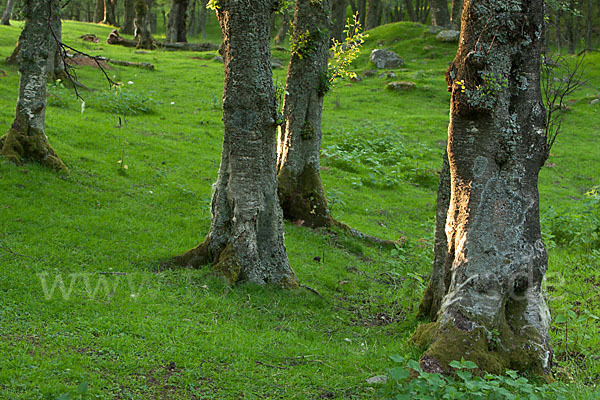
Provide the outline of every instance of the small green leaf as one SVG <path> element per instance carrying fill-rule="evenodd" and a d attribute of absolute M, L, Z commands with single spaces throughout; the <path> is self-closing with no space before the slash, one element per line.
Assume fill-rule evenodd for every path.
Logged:
<path fill-rule="evenodd" d="M 391 355 L 390 358 L 393 361 L 399 363 L 403 363 L 405 360 L 402 356 L 395 354 L 393 355 Z"/>
<path fill-rule="evenodd" d="M 77 390 L 81 395 L 85 395 L 86 394 L 88 390 L 88 386 L 89 386 L 87 382 L 85 381 L 84 381 L 78 386 Z"/>
<path fill-rule="evenodd" d="M 560 313 L 562 314 L 559 314 L 555 317 L 554 322 L 558 324 L 561 324 L 566 322 L 568 318 L 567 317 L 564 313 Z"/>
<path fill-rule="evenodd" d="M 420 365 L 417 361 L 413 360 L 409 360 L 407 364 L 408 367 L 418 372 L 422 372 L 422 369 Z"/>
<path fill-rule="evenodd" d="M 409 377 L 410 374 L 409 371 L 404 368 L 400 367 L 396 367 L 389 370 L 388 373 L 391 378 L 397 381 L 400 381 L 405 379 Z"/>

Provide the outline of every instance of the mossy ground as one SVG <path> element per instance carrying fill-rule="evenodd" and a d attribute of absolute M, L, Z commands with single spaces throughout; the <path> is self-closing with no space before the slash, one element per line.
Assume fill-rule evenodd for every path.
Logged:
<path fill-rule="evenodd" d="M 364 379 L 384 373 L 392 353 L 418 359 L 422 350 L 407 343 L 418 323 L 415 315 L 431 265 L 437 172 L 440 167 L 447 127 L 449 99 L 443 74 L 456 49 L 450 44 L 438 44 L 423 26 L 406 23 L 374 29 L 356 66 L 358 72 L 373 68 L 366 63 L 370 49 L 380 45 L 396 51 L 407 62 L 394 79 L 415 81 L 417 89 L 407 94 L 384 90 L 388 79 L 370 78 L 358 83 L 341 83 L 325 98 L 323 147 L 366 138 L 384 138 L 406 150 L 408 167 L 401 170 L 372 156 L 333 154 L 323 157 L 322 179 L 333 217 L 373 236 L 406 242 L 399 250 L 382 250 L 340 232 L 336 234 L 286 224 L 286 245 L 291 263 L 301 283 L 319 291 L 321 297 L 306 289 L 286 290 L 248 285 L 230 287 L 209 269 L 165 269 L 160 265 L 201 242 L 209 227 L 211 187 L 218 169 L 223 129 L 220 106 L 223 84 L 223 64 L 213 60 L 215 53 L 163 52 L 136 53 L 135 49 L 83 42 L 77 37 L 88 32 L 105 39 L 112 28 L 66 21 L 63 31 L 66 42 L 87 52 L 124 60 L 154 63 L 155 72 L 119 66 L 107 71 L 114 80 L 124 82 L 118 110 L 103 108 L 112 94 L 98 70 L 82 67 L 77 71 L 80 82 L 98 91 L 84 94 L 85 110 L 68 89 L 50 89 L 46 131 L 50 142 L 72 172 L 65 177 L 33 163 L 19 166 L 0 160 L 0 399 L 53 399 L 66 392 L 76 398 L 78 384 L 89 383 L 88 398 L 203 398 L 360 399 L 373 397 L 374 390 Z M 600 55 L 591 54 L 587 74 L 589 85 L 575 96 L 556 146 L 540 177 L 542 214 L 550 207 L 573 207 L 600 178 L 598 123 L 600 104 L 588 104 L 600 92 Z M 599 313 L 598 259 L 592 249 L 561 245 L 551 249 L 548 285 L 552 314 L 564 311 Z M 553 324 L 552 333 L 558 363 L 554 371 L 561 380 L 574 380 L 572 393 L 575 398 L 592 398 L 591 389 L 600 375 L 598 323 Z M 18 87 L 17 68 L 0 63 L 0 123 L 6 132 L 13 119 Z M 12 27 L 0 26 L 0 57 L 10 55 L 22 25 L 14 22 Z M 60 274 L 67 290 L 74 285 L 68 301 L 63 298 L 59 287 L 46 299 L 42 282 L 45 278 L 49 290 Z M 132 103 L 153 108 L 153 113 L 126 114 Z M 218 31 L 213 18 L 209 27 L 210 39 L 218 43 Z M 276 70 L 275 81 L 285 82 L 285 70 Z M 273 56 L 286 61 L 289 53 L 278 49 Z M 396 179 L 382 185 L 382 178 L 391 176 Z"/>

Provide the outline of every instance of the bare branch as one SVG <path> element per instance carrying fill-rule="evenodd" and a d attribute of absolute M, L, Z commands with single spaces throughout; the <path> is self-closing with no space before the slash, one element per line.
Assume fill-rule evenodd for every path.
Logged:
<path fill-rule="evenodd" d="M 558 54 L 546 53 L 543 57 L 541 72 L 542 91 L 547 115 L 547 120 L 545 133 L 547 144 L 547 149 L 548 155 L 557 137 L 560 132 L 565 113 L 567 110 L 566 99 L 587 83 L 582 79 L 584 71 L 584 56 L 578 57 L 574 64 L 569 63 L 562 55 Z"/>
<path fill-rule="evenodd" d="M 49 6 L 50 8 L 50 17 L 48 21 L 48 27 L 53 37 L 57 44 L 59 54 L 63 61 L 65 68 L 65 74 L 73 86 L 77 98 L 84 101 L 77 89 L 78 85 L 75 68 L 67 63 L 68 55 L 67 51 L 70 50 L 75 53 L 89 58 L 94 60 L 98 67 L 104 75 L 111 88 L 119 85 L 111 79 L 106 71 L 101 64 L 102 57 L 90 55 L 65 44 L 58 36 L 51 24 L 53 17 L 53 7 L 55 0 L 50 0 Z"/>

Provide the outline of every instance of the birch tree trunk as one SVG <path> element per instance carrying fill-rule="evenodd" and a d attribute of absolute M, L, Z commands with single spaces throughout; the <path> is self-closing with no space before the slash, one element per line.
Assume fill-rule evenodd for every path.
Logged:
<path fill-rule="evenodd" d="M 223 119 L 225 127 L 222 158 L 212 202 L 212 217 L 210 230 L 204 242 L 197 247 L 176 258 L 176 263 L 195 267 L 213 262 L 213 268 L 223 274 L 230 283 L 248 281 L 260 284 L 270 284 L 286 287 L 298 287 L 298 280 L 290 267 L 283 241 L 283 219 L 277 196 L 276 157 L 276 124 L 278 119 L 275 93 L 272 81 L 269 22 L 275 4 L 273 0 L 220 0 L 217 15 L 221 26 L 223 39 L 222 47 L 225 65 L 225 85 L 223 99 Z"/>
<path fill-rule="evenodd" d="M 7 0 L 7 3 L 0 22 L 1 25 L 10 25 L 10 20 L 12 13 L 14 5 L 14 0 Z"/>
<path fill-rule="evenodd" d="M 547 254 L 541 238 L 539 217 L 538 172 L 548 156 L 545 132 L 546 115 L 540 91 L 540 63 L 544 32 L 544 0 L 518 0 L 507 2 L 488 0 L 466 0 L 460 44 L 455 60 L 447 72 L 447 79 L 452 92 L 448 147 L 451 194 L 446 218 L 447 252 L 445 263 L 436 263 L 430 293 L 448 282 L 440 306 L 425 299 L 421 313 L 437 316 L 433 323 L 420 326 L 413 337 L 415 342 L 428 348 L 420 362 L 426 371 L 449 372 L 448 362 L 463 358 L 477 363 L 481 370 L 502 374 L 507 368 L 549 376 L 552 354 L 548 333 L 550 315 L 542 294 L 541 283 L 547 268 Z M 439 292 L 431 298 L 440 299 Z"/>
<path fill-rule="evenodd" d="M 293 41 L 303 40 L 306 44 L 292 54 L 287 77 L 284 110 L 285 125 L 279 141 L 278 150 L 278 193 L 284 216 L 293 221 L 302 220 L 307 227 L 330 226 L 332 222 L 322 184 L 320 174 L 321 120 L 324 95 L 326 91 L 328 60 L 329 35 L 331 4 L 329 0 L 322 0 L 317 3 L 310 0 L 298 0 L 294 20 Z"/>
<path fill-rule="evenodd" d="M 28 160 L 33 160 L 53 169 L 58 170 L 66 170 L 65 166 L 48 142 L 45 129 L 46 90 L 48 59 L 49 54 L 53 52 L 51 44 L 54 39 L 51 34 L 48 22 L 51 18 L 51 8 L 48 2 L 24 0 L 25 27 L 21 35 L 21 48 L 18 55 L 19 61 L 20 81 L 19 96 L 17 100 L 16 115 L 13 123 L 7 134 L 0 139 L 0 155 L 18 164 Z M 59 10 L 59 1 L 52 3 L 52 14 L 58 16 Z"/>
<path fill-rule="evenodd" d="M 173 0 L 172 3 L 168 19 L 166 35 L 166 42 L 187 42 L 186 37 L 186 16 L 188 4 L 188 0 Z"/>

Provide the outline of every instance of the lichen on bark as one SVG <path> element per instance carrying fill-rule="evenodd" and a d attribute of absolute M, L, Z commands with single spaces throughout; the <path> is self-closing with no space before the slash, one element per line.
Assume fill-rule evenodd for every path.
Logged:
<path fill-rule="evenodd" d="M 55 52 L 54 39 L 50 31 L 51 12 L 57 16 L 59 11 L 58 2 L 49 3 L 26 0 L 24 6 L 24 13 L 26 20 L 25 27 L 20 38 L 21 47 L 18 53 L 20 77 L 20 85 L 14 122 L 6 135 L 0 138 L 0 155 L 13 162 L 19 164 L 28 160 L 33 160 L 56 170 L 66 170 L 66 167 L 48 142 L 45 131 L 46 85 L 48 69 L 48 60 L 51 53 Z"/>
<path fill-rule="evenodd" d="M 223 35 L 223 52 L 225 64 L 225 86 L 223 98 L 223 119 L 225 127 L 221 162 L 212 200 L 212 213 L 211 226 L 207 237 L 200 245 L 175 259 L 177 264 L 195 267 L 211 263 L 215 269 L 231 283 L 246 281 L 292 288 L 298 287 L 298 280 L 289 264 L 283 240 L 283 219 L 277 196 L 276 157 L 276 130 L 277 109 L 271 69 L 269 20 L 273 5 L 272 1 L 258 0 L 243 2 L 235 0 L 220 0 L 217 12 Z"/>
<path fill-rule="evenodd" d="M 464 9 L 463 29 L 457 55 L 446 76 L 452 93 L 448 148 L 449 181 L 439 183 L 448 185 L 450 195 L 445 222 L 446 244 L 441 239 L 442 233 L 437 225 L 434 271 L 420 309 L 421 314 L 432 318 L 435 322 L 418 328 L 412 340 L 428 349 L 421 360 L 423 367 L 449 372 L 448 362 L 462 357 L 477 363 L 483 371 L 500 373 L 509 368 L 549 377 L 552 355 L 548 334 L 549 313 L 542 294 L 541 283 L 547 268 L 547 254 L 541 239 L 539 218 L 538 173 L 546 158 L 545 114 L 540 91 L 539 79 L 543 26 L 543 0 L 512 0 L 506 3 L 487 0 L 466 0 Z M 443 217 L 443 191 L 448 189 L 441 187 L 438 196 L 438 219 Z"/>

